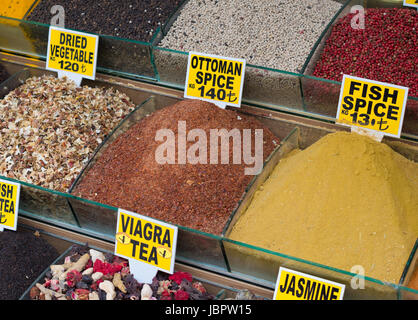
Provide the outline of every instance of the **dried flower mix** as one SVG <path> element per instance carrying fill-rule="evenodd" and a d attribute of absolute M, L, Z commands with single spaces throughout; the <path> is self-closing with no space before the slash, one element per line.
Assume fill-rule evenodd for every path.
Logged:
<path fill-rule="evenodd" d="M 263 160 L 267 157 L 280 141 L 271 131 L 254 118 L 229 110 L 221 109 L 210 103 L 197 100 L 184 100 L 155 112 L 134 124 L 107 147 L 91 168 L 87 170 L 73 192 L 75 195 L 102 203 L 147 215 L 165 221 L 211 233 L 219 234 L 253 176 L 244 174 L 245 163 L 235 164 L 188 163 L 184 164 L 159 164 L 155 158 L 156 150 L 161 143 L 155 140 L 158 129 L 169 129 L 178 137 L 178 121 L 185 121 L 189 132 L 194 128 L 204 130 L 209 138 L 210 129 L 242 130 L 251 129 L 254 135 L 254 129 L 263 129 Z M 230 159 L 232 159 L 232 147 L 230 147 Z M 254 154 L 254 143 L 252 143 L 252 154 Z M 188 141 L 188 147 L 193 143 Z"/>
<path fill-rule="evenodd" d="M 150 285 L 140 283 L 130 274 L 128 261 L 112 254 L 107 254 L 99 258 L 93 263 L 91 259 L 98 251 L 87 246 L 74 245 L 64 259 L 64 263 L 59 265 L 51 265 L 44 278 L 42 283 L 38 283 L 29 291 L 30 299 L 35 300 L 209 300 L 215 298 L 206 291 L 201 282 L 194 280 L 190 274 L 185 272 L 175 272 L 172 276 L 159 272 Z M 93 279 L 91 273 L 100 273 L 100 277 Z M 100 267 L 91 270 L 90 266 L 95 264 Z M 74 269 L 75 265 L 83 267 L 80 269 Z M 66 272 L 66 277 L 61 276 Z"/>
<path fill-rule="evenodd" d="M 104 89 L 85 86 L 79 88 L 71 80 L 45 75 L 27 79 L 25 83 L 8 94 L 0 102 L 0 109 L 2 121 L 0 125 L 0 174 L 5 176 L 48 188 L 63 192 L 67 191 L 90 157 L 99 145 L 124 116 L 134 109 L 134 105 L 126 95 L 112 88 Z"/>
<path fill-rule="evenodd" d="M 357 264 L 364 268 L 366 276 L 394 283 L 398 282 L 417 238 L 418 230 L 418 199 L 415 194 L 418 189 L 418 164 L 393 151 L 387 144 L 377 142 L 368 137 L 348 132 L 338 132 L 327 135 L 303 151 L 296 150 L 280 161 L 267 180 L 256 192 L 247 210 L 239 219 L 231 231 L 230 238 L 271 250 L 348 271 Z"/>

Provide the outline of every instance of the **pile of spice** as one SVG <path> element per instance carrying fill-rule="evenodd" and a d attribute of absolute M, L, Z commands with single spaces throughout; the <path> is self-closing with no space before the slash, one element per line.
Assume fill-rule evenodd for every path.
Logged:
<path fill-rule="evenodd" d="M 329 36 L 326 41 L 320 58 L 313 71 L 314 76 L 337 81 L 341 81 L 344 74 L 385 82 L 408 87 L 410 96 L 418 97 L 418 54 L 417 50 L 418 44 L 418 11 L 405 8 L 367 8 L 365 12 L 365 29 L 355 29 L 351 26 L 351 22 L 357 13 L 350 13 L 339 20 L 333 27 Z"/>
<path fill-rule="evenodd" d="M 65 78 L 57 78 L 53 76 L 45 76 L 28 78 L 25 83 L 9 93 L 0 102 L 0 117 L 2 121 L 0 125 L 0 175 L 16 179 L 58 191 L 66 192 L 96 149 L 103 140 L 126 115 L 135 108 L 129 97 L 113 88 L 77 87 L 74 82 Z"/>
<path fill-rule="evenodd" d="M 0 66 L 0 84 L 6 80 L 10 77 L 10 75 L 6 69 L 1 63 Z"/>
<path fill-rule="evenodd" d="M 53 5 L 59 5 L 63 7 L 65 11 L 65 27 L 76 30 L 90 32 L 101 35 L 107 35 L 141 41 L 150 41 L 158 27 L 162 25 L 180 4 L 181 0 L 132 0 L 124 1 L 110 0 L 94 1 L 89 3 L 84 0 L 41 0 L 39 3 L 29 15 L 27 19 L 33 21 L 49 24 L 53 15 L 50 11 Z"/>
<path fill-rule="evenodd" d="M 193 279 L 192 275 L 186 272 L 176 272 L 171 275 L 159 272 L 150 284 L 139 283 L 130 272 L 128 260 L 121 258 L 110 253 L 105 253 L 90 248 L 86 245 L 73 245 L 62 264 L 51 265 L 44 278 L 42 283 L 37 283 L 31 289 L 29 294 L 31 300 L 209 300 L 214 298 L 206 290 L 202 283 Z"/>
<path fill-rule="evenodd" d="M 177 19 L 159 45 L 166 48 L 189 52 L 194 51 L 245 59 L 250 64 L 294 72 L 300 72 L 314 44 L 329 22 L 341 7 L 341 3 L 330 0 L 300 0 L 296 1 L 284 0 L 275 1 L 255 0 L 190 0 L 183 7 Z"/>
<path fill-rule="evenodd" d="M 245 174 L 245 168 L 253 168 L 254 164 L 246 164 L 242 158 L 239 164 L 233 164 L 234 142 L 229 142 L 229 161 L 226 165 L 220 162 L 221 138 L 215 144 L 218 148 L 218 154 L 211 155 L 210 130 L 224 129 L 230 132 L 235 128 L 243 139 L 243 129 L 250 129 L 252 141 L 256 140 L 255 129 L 262 129 L 263 153 L 259 155 L 264 161 L 279 143 L 279 139 L 266 127 L 254 118 L 235 111 L 222 109 L 211 103 L 198 100 L 184 100 L 155 112 L 132 125 L 127 131 L 117 137 L 103 152 L 90 169 L 85 171 L 81 179 L 74 189 L 73 194 L 87 199 L 139 213 L 172 223 L 211 233 L 220 234 L 233 210 L 242 196 L 245 189 L 254 176 Z M 184 122 L 187 135 L 195 129 L 203 130 L 207 140 L 201 151 L 194 150 L 195 154 L 202 152 L 203 161 L 194 164 L 187 161 L 180 163 L 180 148 L 175 147 L 175 163 L 159 164 L 156 158 L 156 151 L 164 143 L 156 140 L 158 130 L 165 129 L 173 133 L 172 138 L 180 145 L 179 123 Z M 196 136 L 191 140 L 185 141 L 186 150 L 196 145 Z M 251 142 L 251 156 L 255 155 L 255 143 Z M 216 165 L 209 157 L 215 156 L 219 160 Z M 243 154 L 243 143 L 238 149 Z M 199 138 L 200 143 L 204 142 Z"/>
<path fill-rule="evenodd" d="M 248 208 L 233 227 L 229 238 L 285 254 L 348 271 L 357 264 L 364 268 L 366 276 L 394 283 L 398 282 L 417 238 L 418 230 L 418 199 L 415 194 L 418 189 L 418 164 L 393 151 L 388 145 L 377 142 L 368 137 L 348 132 L 338 132 L 327 135 L 303 151 L 296 150 L 281 160 L 269 177 L 255 194 Z"/>
<path fill-rule="evenodd" d="M 0 300 L 18 300 L 25 291 L 36 279 L 59 255 L 55 248 L 53 247 L 36 232 L 23 231 L 18 229 L 17 231 L 12 231 L 6 230 L 0 233 Z"/>

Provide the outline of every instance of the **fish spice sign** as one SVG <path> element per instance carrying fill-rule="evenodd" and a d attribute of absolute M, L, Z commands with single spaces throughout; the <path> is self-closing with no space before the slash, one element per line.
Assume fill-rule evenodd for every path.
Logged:
<path fill-rule="evenodd" d="M 118 213 L 117 228 L 115 246 L 115 254 L 128 259 L 133 259 L 155 267 L 160 270 L 169 273 L 173 273 L 174 267 L 177 236 L 177 227 L 156 220 L 145 216 L 119 209 Z"/>
<path fill-rule="evenodd" d="M 187 98 L 198 99 L 211 102 L 223 108 L 227 105 L 236 107 L 240 107 L 244 80 L 245 68 L 245 60 L 218 56 L 193 52 L 190 52 L 189 54 L 184 97 Z"/>

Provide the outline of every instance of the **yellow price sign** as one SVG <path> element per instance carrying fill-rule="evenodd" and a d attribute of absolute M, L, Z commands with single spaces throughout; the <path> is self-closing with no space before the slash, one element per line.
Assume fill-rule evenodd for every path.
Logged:
<path fill-rule="evenodd" d="M 219 56 L 194 52 L 189 53 L 184 96 L 185 98 L 198 99 L 214 103 L 223 108 L 227 105 L 240 107 L 244 82 L 245 68 L 246 63 L 244 59 L 239 59 Z"/>
<path fill-rule="evenodd" d="M 178 227 L 135 213 L 119 209 L 118 214 L 115 248 L 115 254 L 128 259 L 133 259 L 155 267 L 160 270 L 165 272 L 172 273 L 174 269 L 175 256 Z"/>
<path fill-rule="evenodd" d="M 20 184 L 7 181 L 0 179 L 0 230 L 5 229 L 16 230 L 20 195 Z"/>
<path fill-rule="evenodd" d="M 63 72 L 80 76 L 90 79 L 95 79 L 96 66 L 97 62 L 97 56 L 99 36 L 51 26 L 49 29 L 49 34 L 46 64 L 46 69 L 54 71 Z"/>
<path fill-rule="evenodd" d="M 344 295 L 345 285 L 324 279 L 300 272 L 281 267 L 280 267 L 273 298 L 276 300 L 342 300 Z"/>
<path fill-rule="evenodd" d="M 418 0 L 404 0 L 403 5 L 405 6 L 409 6 L 414 7 L 418 9 Z"/>
<path fill-rule="evenodd" d="M 337 115 L 337 123 L 353 127 L 353 126 L 385 135 L 396 137 L 400 137 L 408 94 L 408 88 L 387 83 L 370 80 L 347 75 L 344 75 L 341 87 Z"/>

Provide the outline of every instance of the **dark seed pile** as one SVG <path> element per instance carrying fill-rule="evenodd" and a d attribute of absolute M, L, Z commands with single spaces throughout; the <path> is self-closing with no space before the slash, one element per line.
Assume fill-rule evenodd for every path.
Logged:
<path fill-rule="evenodd" d="M 110 0 L 95 1 L 91 0 L 41 0 L 29 16 L 27 20 L 50 24 L 52 15 L 49 9 L 54 5 L 60 5 L 64 7 L 65 13 L 65 27 L 67 28 L 90 32 L 103 35 L 108 35 L 135 40 L 145 41 L 149 41 L 158 27 L 163 24 L 177 7 L 181 1 L 179 0 L 130 0 L 126 1 Z"/>
<path fill-rule="evenodd" d="M 12 231 L 6 230 L 0 233 L 0 300 L 17 300 L 40 274 L 59 256 L 58 252 L 47 241 L 31 232 L 25 231 Z"/>

